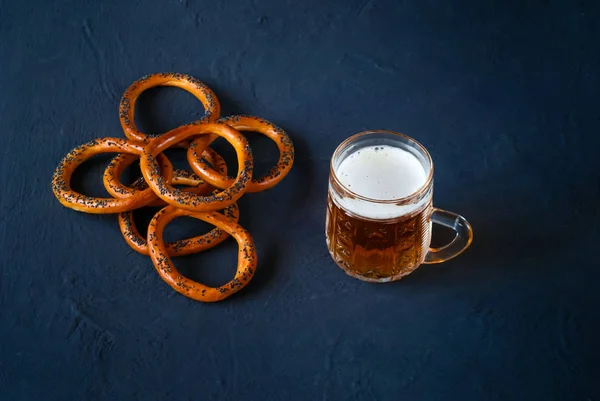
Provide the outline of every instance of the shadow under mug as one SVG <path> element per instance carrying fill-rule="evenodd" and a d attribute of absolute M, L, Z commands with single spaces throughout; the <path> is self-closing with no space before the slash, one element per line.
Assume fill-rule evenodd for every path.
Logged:
<path fill-rule="evenodd" d="M 339 145 L 331 158 L 326 225 L 326 240 L 329 251 L 335 262 L 348 274 L 363 281 L 376 282 L 388 282 L 397 280 L 409 274 L 422 264 L 432 264 L 446 261 L 462 253 L 472 243 L 473 233 L 471 226 L 463 216 L 432 207 L 433 181 L 433 163 L 431 157 L 425 148 L 412 138 L 392 131 L 377 130 L 363 132 L 350 137 Z M 417 190 L 406 197 L 382 200 L 369 198 L 354 192 L 342 183 L 336 173 L 340 165 L 348 156 L 364 148 L 374 146 L 383 146 L 399 148 L 415 156 L 423 168 L 427 177 L 425 183 Z M 433 223 L 448 227 L 456 233 L 454 239 L 446 245 L 438 248 L 430 248 Z M 369 210 L 368 217 L 363 211 Z"/>

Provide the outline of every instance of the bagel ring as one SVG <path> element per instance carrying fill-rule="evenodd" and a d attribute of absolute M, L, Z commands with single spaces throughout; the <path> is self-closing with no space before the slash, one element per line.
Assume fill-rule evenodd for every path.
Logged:
<path fill-rule="evenodd" d="M 191 124 L 180 127 L 158 137 L 152 141 L 145 147 L 140 160 L 140 166 L 143 177 L 150 187 L 161 199 L 170 204 L 191 211 L 211 211 L 223 209 L 235 202 L 244 194 L 252 176 L 253 162 L 250 146 L 244 136 L 234 129 L 224 124 L 218 123 L 211 123 L 207 124 Z M 171 186 L 166 178 L 162 176 L 156 156 L 166 149 L 181 142 L 190 137 L 202 134 L 210 135 L 215 134 L 224 138 L 233 145 L 237 153 L 238 165 L 238 173 L 236 179 L 230 187 L 215 194 L 204 196 L 182 191 Z"/>
<path fill-rule="evenodd" d="M 148 246 L 150 250 L 150 256 L 157 271 L 163 280 L 178 292 L 197 301 L 208 302 L 215 302 L 223 300 L 241 289 L 252 279 L 256 268 L 257 260 L 256 249 L 251 235 L 242 227 L 232 219 L 216 212 L 192 212 L 169 205 L 158 212 L 150 222 L 148 230 Z M 190 216 L 212 224 L 234 237 L 238 243 L 238 263 L 236 273 L 233 280 L 220 287 L 210 287 L 181 276 L 169 257 L 167 249 L 163 241 L 163 232 L 166 225 L 178 216 Z"/>
<path fill-rule="evenodd" d="M 211 248 L 223 242 L 229 235 L 219 228 L 215 228 L 207 233 L 196 237 L 165 243 L 165 247 L 169 256 L 181 256 L 197 253 Z M 118 214 L 119 227 L 124 238 L 131 248 L 140 254 L 148 256 L 149 252 L 146 239 L 140 234 L 134 221 L 133 215 L 133 211 Z M 199 193 L 206 193 L 207 189 L 204 182 L 198 179 L 185 170 L 176 170 L 173 176 L 172 183 L 182 185 L 197 185 L 188 189 L 192 192 Z M 239 218 L 239 209 L 236 202 L 223 210 L 223 214 L 237 222 Z M 140 189 L 147 186 L 142 176 L 131 186 Z"/>
<path fill-rule="evenodd" d="M 205 109 L 205 116 L 198 122 L 214 122 L 219 118 L 220 112 L 220 104 L 215 94 L 210 88 L 200 81 L 195 78 L 188 75 L 177 73 L 158 73 L 145 76 L 134 82 L 125 92 L 121 99 L 119 109 L 119 114 L 121 125 L 127 138 L 138 141 L 147 142 L 156 136 L 143 133 L 137 129 L 134 118 L 135 106 L 137 100 L 141 93 L 150 88 L 160 86 L 168 86 L 177 87 L 187 91 L 201 101 Z"/>
<path fill-rule="evenodd" d="M 57 167 L 53 175 L 52 188 L 55 195 L 61 204 L 77 211 L 95 214 L 104 214 L 126 212 L 147 205 L 155 199 L 154 193 L 149 189 L 141 191 L 134 196 L 128 196 L 116 199 L 112 198 L 92 197 L 84 195 L 72 190 L 70 183 L 71 177 L 76 168 L 93 156 L 104 153 L 128 153 L 140 156 L 143 152 L 143 144 L 118 138 L 100 138 L 79 146 L 67 154 Z M 164 172 L 166 181 L 170 181 L 172 177 L 172 166 L 157 162 L 156 168 L 160 173 Z"/>
<path fill-rule="evenodd" d="M 292 141 L 286 133 L 281 129 L 268 121 L 258 117 L 246 116 L 232 116 L 219 119 L 218 122 L 226 124 L 239 131 L 256 131 L 266 136 L 275 142 L 279 150 L 280 155 L 276 166 L 271 169 L 268 173 L 261 177 L 256 179 L 252 179 L 247 188 L 247 192 L 259 192 L 271 188 L 277 184 L 287 175 L 291 168 L 294 160 L 294 149 Z M 187 152 L 187 159 L 193 171 L 207 182 L 215 187 L 222 189 L 228 188 L 233 184 L 234 178 L 220 173 L 213 168 L 200 156 L 204 150 L 208 148 L 211 142 L 216 138 L 207 136 L 203 136 L 193 140 Z"/>

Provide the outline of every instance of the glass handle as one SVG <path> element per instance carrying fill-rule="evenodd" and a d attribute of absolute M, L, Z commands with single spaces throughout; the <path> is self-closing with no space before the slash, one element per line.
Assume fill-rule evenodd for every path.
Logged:
<path fill-rule="evenodd" d="M 431 219 L 432 223 L 441 225 L 449 228 L 455 231 L 456 235 L 452 241 L 446 245 L 439 248 L 429 248 L 429 251 L 424 260 L 423 264 L 434 264 L 444 262 L 453 258 L 460 254 L 469 247 L 473 239 L 473 231 L 471 226 L 465 218 L 457 214 L 439 209 L 433 208 Z"/>

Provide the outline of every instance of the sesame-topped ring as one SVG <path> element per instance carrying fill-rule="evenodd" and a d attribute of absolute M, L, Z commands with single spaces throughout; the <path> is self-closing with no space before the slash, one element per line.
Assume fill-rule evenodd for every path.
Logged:
<path fill-rule="evenodd" d="M 205 234 L 191 238 L 165 243 L 165 247 L 169 256 L 181 256 L 197 253 L 211 248 L 223 242 L 229 235 L 219 228 L 215 228 Z M 140 254 L 148 256 L 149 252 L 146 238 L 141 235 L 135 223 L 132 211 L 119 214 L 118 219 L 121 232 L 124 238 L 131 248 Z M 188 172 L 183 170 L 176 170 L 173 175 L 172 183 L 176 185 L 190 185 L 190 188 L 186 188 L 187 191 L 199 194 L 207 194 L 211 189 L 204 182 Z M 222 213 L 237 222 L 239 218 L 239 209 L 236 202 L 223 210 Z M 148 187 L 142 177 L 132 184 L 132 187 L 139 189 Z"/>
<path fill-rule="evenodd" d="M 140 165 L 143 176 L 150 187 L 161 199 L 170 204 L 191 211 L 211 211 L 223 209 L 237 201 L 245 192 L 252 176 L 253 164 L 251 150 L 246 138 L 233 128 L 220 123 L 197 124 L 186 125 L 173 130 L 153 140 L 146 146 L 140 159 Z M 215 194 L 204 196 L 185 192 L 175 188 L 162 176 L 156 156 L 170 147 L 182 142 L 188 138 L 199 135 L 209 135 L 215 134 L 224 138 L 233 146 L 236 151 L 238 164 L 238 173 L 231 186 Z"/>
<path fill-rule="evenodd" d="M 215 122 L 219 118 L 220 112 L 220 104 L 215 94 L 210 88 L 200 81 L 195 78 L 188 75 L 177 73 L 156 73 L 158 74 L 147 75 L 136 81 L 126 90 L 120 101 L 119 112 L 120 122 L 126 136 L 130 139 L 138 141 L 147 142 L 154 138 L 155 136 L 143 133 L 136 127 L 134 118 L 135 106 L 137 100 L 141 93 L 150 88 L 160 86 L 168 86 L 177 87 L 186 90 L 202 102 L 205 109 L 205 116 L 198 123 Z"/>
<path fill-rule="evenodd" d="M 284 131 L 270 122 L 259 117 L 247 116 L 231 116 L 226 118 L 221 118 L 218 122 L 226 124 L 239 131 L 253 131 L 258 132 L 266 136 L 275 142 L 279 150 L 279 159 L 276 166 L 272 168 L 269 172 L 262 177 L 253 179 L 248 186 L 247 192 L 259 192 L 271 188 L 281 181 L 291 169 L 294 159 L 294 149 L 292 141 Z M 231 186 L 235 178 L 220 173 L 210 166 L 211 165 L 200 156 L 208 148 L 214 137 L 204 136 L 193 140 L 187 152 L 187 159 L 193 171 L 207 182 L 218 188 L 223 189 Z"/>
<path fill-rule="evenodd" d="M 150 256 L 157 271 L 163 280 L 178 292 L 192 299 L 203 302 L 215 302 L 220 301 L 232 295 L 247 285 L 252 278 L 256 269 L 257 259 L 256 249 L 252 238 L 248 232 L 233 219 L 216 212 L 193 212 L 174 207 L 170 205 L 162 209 L 154 216 L 149 225 L 148 232 L 148 245 L 150 252 Z M 212 224 L 233 236 L 239 245 L 237 270 L 233 279 L 228 283 L 219 287 L 210 287 L 184 277 L 176 268 L 169 257 L 168 252 L 163 240 L 164 229 L 168 223 L 178 216 L 189 216 Z"/>
<path fill-rule="evenodd" d="M 61 204 L 77 211 L 95 214 L 119 213 L 131 210 L 147 205 L 155 199 L 155 195 L 150 189 L 144 190 L 134 195 L 117 199 L 113 198 L 92 197 L 81 194 L 73 190 L 70 185 L 71 177 L 76 168 L 93 156 L 104 153 L 125 153 L 139 155 L 143 153 L 143 144 L 118 138 L 101 138 L 89 142 L 74 149 L 60 162 L 53 175 L 52 186 L 54 194 Z M 172 176 L 172 166 L 156 163 L 156 170 L 165 175 L 165 180 L 170 181 Z"/>

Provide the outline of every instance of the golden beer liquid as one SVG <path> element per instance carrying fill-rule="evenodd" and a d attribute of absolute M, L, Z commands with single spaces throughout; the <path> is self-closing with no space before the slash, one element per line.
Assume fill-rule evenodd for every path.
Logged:
<path fill-rule="evenodd" d="M 328 199 L 326 223 L 326 240 L 329 251 L 337 264 L 350 275 L 366 281 L 383 282 L 397 279 L 410 273 L 422 263 L 428 251 L 431 237 L 431 229 L 430 218 L 432 211 L 431 200 L 420 209 L 407 215 L 391 219 L 382 220 L 366 219 L 348 212 L 337 205 L 329 194 Z"/>

